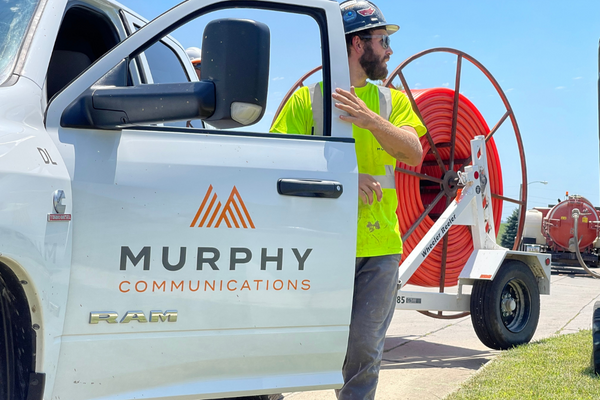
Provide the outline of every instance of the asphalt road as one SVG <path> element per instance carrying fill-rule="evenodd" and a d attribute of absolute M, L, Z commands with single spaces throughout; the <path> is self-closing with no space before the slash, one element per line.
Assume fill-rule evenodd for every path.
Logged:
<path fill-rule="evenodd" d="M 461 384 L 474 374 L 484 365 L 501 352 L 484 347 L 474 332 L 470 317 L 453 320 L 441 320 L 427 317 L 415 311 L 396 311 L 387 335 L 385 349 L 376 400 L 420 400 L 441 399 L 459 388 Z M 581 268 L 553 268 L 550 296 L 541 296 L 541 309 L 539 323 L 533 341 L 559 334 L 567 334 L 590 328 L 594 302 L 600 300 L 600 279 L 594 279 L 584 274 Z M 285 399 L 300 400 L 335 400 L 334 390 L 309 392 L 285 394 Z"/>

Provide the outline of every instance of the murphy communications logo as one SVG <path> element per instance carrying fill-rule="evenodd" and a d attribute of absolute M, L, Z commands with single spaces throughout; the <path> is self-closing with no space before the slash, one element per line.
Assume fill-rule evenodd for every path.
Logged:
<path fill-rule="evenodd" d="M 213 186 L 210 185 L 204 198 L 190 226 L 190 227 L 209 228 L 219 228 L 223 222 L 230 228 L 234 227 L 247 229 L 248 228 L 255 229 L 254 224 L 246 207 L 236 187 L 234 186 L 223 208 L 221 201 L 218 201 L 217 194 L 213 192 Z"/>

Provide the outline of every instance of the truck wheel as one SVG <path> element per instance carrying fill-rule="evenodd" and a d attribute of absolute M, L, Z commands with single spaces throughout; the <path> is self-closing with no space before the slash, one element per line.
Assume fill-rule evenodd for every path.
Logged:
<path fill-rule="evenodd" d="M 534 334 L 538 324 L 540 308 L 539 289 L 535 278 L 529 267 L 520 261 L 510 260 L 504 262 L 493 281 L 475 281 L 471 296 L 471 319 L 476 333 L 483 344 L 493 349 L 504 350 L 530 341 Z"/>
<path fill-rule="evenodd" d="M 13 350 L 14 346 L 12 338 L 11 309 L 9 305 L 10 299 L 7 297 L 11 295 L 0 276 L 0 399 L 8 399 L 12 398 L 14 381 L 13 373 L 14 369 L 14 355 Z"/>
<path fill-rule="evenodd" d="M 31 318 L 27 304 L 24 300 L 24 294 L 16 279 L 8 274 L 1 273 L 6 270 L 4 266 L 0 264 L 0 399 L 23 400 L 27 398 L 31 373 L 33 372 L 35 337 L 31 328 Z"/>
<path fill-rule="evenodd" d="M 595 302 L 594 307 L 592 322 L 592 337 L 593 341 L 592 362 L 595 373 L 600 375 L 600 302 Z"/>

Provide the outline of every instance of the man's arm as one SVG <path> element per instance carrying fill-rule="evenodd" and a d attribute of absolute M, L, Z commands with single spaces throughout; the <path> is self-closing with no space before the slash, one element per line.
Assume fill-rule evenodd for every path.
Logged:
<path fill-rule="evenodd" d="M 347 112 L 348 116 L 343 115 L 339 116 L 342 120 L 350 122 L 359 127 L 371 131 L 386 152 L 399 161 L 412 166 L 418 165 L 421 160 L 423 150 L 417 133 L 415 129 L 409 126 L 405 126 L 397 127 L 374 112 L 370 110 L 362 100 L 357 97 L 352 86 L 350 92 L 338 88 L 332 96 L 338 102 L 334 105 L 340 109 Z"/>

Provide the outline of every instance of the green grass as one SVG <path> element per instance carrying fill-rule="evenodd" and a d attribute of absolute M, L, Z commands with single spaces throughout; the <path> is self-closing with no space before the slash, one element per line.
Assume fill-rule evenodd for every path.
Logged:
<path fill-rule="evenodd" d="M 497 238 L 497 244 L 500 244 L 503 232 L 506 230 L 507 224 L 508 223 L 501 223 L 498 231 Z"/>
<path fill-rule="evenodd" d="M 578 333 L 553 337 L 509 350 L 502 353 L 469 380 L 456 392 L 448 396 L 445 400 L 516 399 L 521 400 L 532 399 L 538 400 L 554 399 L 558 400 L 583 399 L 600 399 L 600 377 L 594 374 L 591 362 L 592 342 L 591 330 L 583 330 Z"/>

